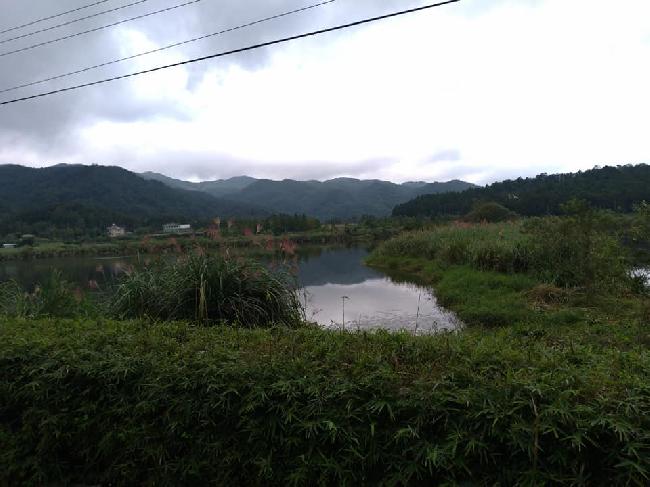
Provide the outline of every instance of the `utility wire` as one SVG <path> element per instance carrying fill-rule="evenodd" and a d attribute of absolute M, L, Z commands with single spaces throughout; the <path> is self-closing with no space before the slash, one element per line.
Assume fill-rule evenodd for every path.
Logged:
<path fill-rule="evenodd" d="M 26 27 L 62 16 L 82 10 L 105 3 L 112 0 L 101 0 L 96 2 L 63 12 L 46 17 L 35 20 L 21 25 L 5 29 L 0 31 L 0 35 L 20 29 Z"/>
<path fill-rule="evenodd" d="M 152 50 L 136 54 L 118 59 L 87 67 L 66 73 L 35 81 L 4 89 L 0 89 L 0 94 L 63 78 L 86 72 L 103 67 L 134 59 L 143 56 L 160 52 L 166 50 L 220 35 L 249 27 L 266 22 L 309 10 L 335 2 L 336 0 L 329 0 L 294 10 L 261 19 L 234 27 L 184 41 L 175 43 Z"/>
<path fill-rule="evenodd" d="M 20 98 L 0 102 L 0 106 L 2 106 L 83 88 L 97 85 L 159 71 L 171 68 L 190 64 L 227 56 L 285 43 L 296 40 L 320 35 L 357 26 L 375 22 L 382 20 L 431 9 L 446 5 L 460 2 L 462 0 L 449 0 L 438 3 L 396 12 L 323 29 L 283 38 L 232 50 L 161 66 L 127 74 L 99 80 Z"/>
<path fill-rule="evenodd" d="M 59 28 L 79 22 L 117 11 L 149 1 L 150 0 L 138 0 L 138 1 L 93 14 L 83 17 L 75 19 L 49 27 L 34 31 L 11 38 L 0 40 L 0 44 L 14 41 Z"/>
<path fill-rule="evenodd" d="M 191 5 L 199 2 L 203 0 L 192 0 L 187 2 L 137 16 L 126 19 L 106 25 L 69 35 L 62 37 L 39 43 L 19 49 L 2 53 L 0 53 L 0 57 L 2 57 L 22 52 L 69 39 L 95 32 L 119 25 L 151 16 Z"/>

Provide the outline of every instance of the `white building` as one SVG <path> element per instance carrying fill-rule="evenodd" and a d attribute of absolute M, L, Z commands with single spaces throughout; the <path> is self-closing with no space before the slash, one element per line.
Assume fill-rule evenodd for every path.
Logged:
<path fill-rule="evenodd" d="M 188 224 L 182 224 L 171 223 L 163 225 L 163 232 L 169 234 L 187 234 L 192 232 L 192 227 Z"/>
<path fill-rule="evenodd" d="M 108 236 L 111 238 L 115 238 L 124 236 L 126 235 L 126 231 L 124 227 L 116 226 L 118 225 L 114 224 L 107 228 L 107 230 Z"/>

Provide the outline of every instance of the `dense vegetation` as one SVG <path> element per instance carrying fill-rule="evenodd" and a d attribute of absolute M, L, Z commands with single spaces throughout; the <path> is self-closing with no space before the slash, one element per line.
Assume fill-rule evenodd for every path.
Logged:
<path fill-rule="evenodd" d="M 230 257 L 219 254 L 211 255 L 200 252 L 179 255 L 173 258 L 156 258 L 129 269 L 116 284 L 104 289 L 97 288 L 95 293 L 87 294 L 77 286 L 65 280 L 60 273 L 55 272 L 44 282 L 36 285 L 34 289 L 25 289 L 13 281 L 0 283 L 0 316 L 29 318 L 56 317 L 61 318 L 110 316 L 118 319 L 141 318 L 156 321 L 184 320 L 203 325 L 225 324 L 245 328 L 266 327 L 280 324 L 291 327 L 302 325 L 304 314 L 295 291 L 297 286 L 295 277 L 281 265 L 271 270 L 259 262 L 239 257 Z"/>
<path fill-rule="evenodd" d="M 495 224 L 460 223 L 407 233 L 377 247 L 371 262 L 435 285 L 438 301 L 456 312 L 469 327 L 459 332 L 425 336 L 403 334 L 334 332 L 306 326 L 274 326 L 274 322 L 298 325 L 299 304 L 286 294 L 288 283 L 238 259 L 222 260 L 200 255 L 155 263 L 127 277 L 106 309 L 118 319 L 140 318 L 134 321 L 111 321 L 102 310 L 71 286 L 54 278 L 30 294 L 10 284 L 0 287 L 0 439 L 0 484 L 181 485 L 211 483 L 230 485 L 646 485 L 650 474 L 650 292 L 643 282 L 628 275 L 633 260 L 621 244 L 647 242 L 650 235 L 650 210 L 641 204 L 633 215 L 617 218 L 574 201 L 562 208 L 566 215 Z"/>
<path fill-rule="evenodd" d="M 62 238 L 73 238 L 80 235 L 105 235 L 107 227 L 114 223 L 133 229 L 141 227 L 159 229 L 161 224 L 175 221 L 188 222 L 208 221 L 216 217 L 263 215 L 265 211 L 250 205 L 222 200 L 201 192 L 174 189 L 155 181 L 147 181 L 133 173 L 117 167 L 87 166 L 61 166 L 39 169 L 8 165 L 0 166 L 0 235 L 17 234 L 32 234 Z"/>
<path fill-rule="evenodd" d="M 227 258 L 222 256 L 186 255 L 175 259 L 159 260 L 130 272 L 123 278 L 111 297 L 110 313 L 120 318 L 144 317 L 156 320 L 190 320 L 200 323 L 223 323 L 241 327 L 263 327 L 271 324 L 298 325 L 302 317 L 299 301 L 295 292 L 296 283 L 289 273 L 278 270 L 271 271 L 258 262 L 239 258 Z"/>
<path fill-rule="evenodd" d="M 576 287 L 609 291 L 620 289 L 628 284 L 629 251 L 622 246 L 619 236 L 614 233 L 607 215 L 599 214 L 582 203 L 574 201 L 564 208 L 571 213 L 562 217 L 537 218 L 513 223 L 473 225 L 456 224 L 442 226 L 432 230 L 406 233 L 381 245 L 375 252 L 373 258 L 379 261 L 383 259 L 413 257 L 434 261 L 441 266 L 465 265 L 481 271 L 494 271 L 508 273 L 531 273 L 543 282 L 560 287 Z M 637 220 L 640 226 L 644 215 L 639 211 Z"/>
<path fill-rule="evenodd" d="M 650 309 L 645 277 L 631 273 L 641 255 L 623 243 L 636 245 L 649 241 L 647 204 L 639 207 L 634 215 L 622 217 L 595 211 L 582 202 L 573 201 L 564 207 L 565 216 L 540 218 L 497 224 L 477 224 L 458 223 L 403 234 L 380 245 L 371 256 L 368 262 L 387 270 L 398 278 L 401 274 L 416 275 L 426 284 L 433 285 L 440 303 L 454 310 L 465 323 L 480 326 L 501 326 L 522 323 L 554 324 L 580 322 L 584 317 L 584 308 L 605 308 L 618 320 L 625 312 L 625 306 L 636 309 Z"/>
<path fill-rule="evenodd" d="M 434 217 L 467 215 L 479 202 L 492 202 L 497 203 L 520 215 L 528 216 L 556 215 L 561 213 L 562 205 L 573 199 L 585 200 L 594 207 L 600 209 L 609 209 L 622 212 L 631 212 L 635 206 L 643 201 L 650 201 L 650 165 L 643 164 L 635 166 L 624 166 L 597 168 L 583 172 L 551 175 L 542 174 L 534 178 L 508 180 L 480 188 L 473 188 L 462 192 L 420 196 L 413 200 L 395 207 L 393 214 L 397 216 L 423 216 Z"/>
<path fill-rule="evenodd" d="M 379 216 L 387 216 L 396 205 L 407 201 L 419 195 L 461 191 L 473 187 L 472 184 L 456 180 L 444 183 L 432 183 L 416 182 L 400 184 L 377 180 L 361 180 L 349 178 L 339 178 L 323 182 L 286 180 L 278 181 L 241 178 L 199 183 L 190 183 L 147 172 L 143 177 L 160 181 L 172 187 L 196 190 L 248 204 L 262 205 L 271 212 L 288 214 L 301 213 L 327 221 L 334 219 L 348 220 L 366 215 Z"/>
<path fill-rule="evenodd" d="M 182 324 L 151 325 L 139 322 L 36 320 L 5 320 L 0 328 L 0 445 L 0 484 L 181 485 L 212 483 L 223 485 L 455 485 L 467 482 L 473 485 L 645 485 L 650 467 L 650 360 L 648 327 L 631 323 L 614 327 L 606 322 L 556 327 L 517 326 L 491 331 L 480 330 L 426 337 L 384 333 L 355 334 L 306 329 L 297 331 L 195 328 Z"/>

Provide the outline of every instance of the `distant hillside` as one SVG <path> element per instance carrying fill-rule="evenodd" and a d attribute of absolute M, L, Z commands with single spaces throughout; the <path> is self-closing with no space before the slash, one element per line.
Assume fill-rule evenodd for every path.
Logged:
<path fill-rule="evenodd" d="M 53 229 L 70 229 L 77 233 L 90 232 L 103 232 L 105 227 L 115 222 L 130 228 L 156 225 L 171 221 L 197 221 L 208 220 L 215 217 L 242 216 L 265 214 L 263 210 L 246 204 L 225 200 L 200 192 L 175 189 L 156 181 L 147 181 L 133 173 L 117 167 L 62 165 L 48 168 L 36 169 L 13 165 L 0 166 L 0 235 L 17 232 L 44 234 L 52 233 Z"/>
<path fill-rule="evenodd" d="M 323 182 L 286 180 L 277 181 L 244 177 L 201 183 L 192 183 L 178 180 L 154 173 L 145 173 L 143 177 L 149 179 L 155 179 L 173 187 L 205 192 L 217 196 L 226 196 L 231 200 L 247 204 L 257 204 L 275 213 L 304 214 L 324 220 L 335 218 L 346 219 L 358 217 L 363 215 L 388 216 L 395 205 L 405 202 L 421 194 L 431 194 L 465 190 L 475 185 L 461 181 L 453 181 L 441 183 L 412 182 L 401 184 L 378 180 L 362 180 L 350 178 L 339 178 Z"/>
<path fill-rule="evenodd" d="M 148 180 L 153 180 L 161 182 L 173 188 L 205 192 L 218 197 L 228 196 L 241 190 L 258 180 L 254 178 L 246 176 L 235 177 L 229 179 L 194 183 L 176 179 L 157 173 L 151 172 L 141 173 L 142 177 Z"/>
<path fill-rule="evenodd" d="M 604 167 L 576 173 L 548 175 L 542 174 L 534 178 L 522 178 L 495 183 L 486 187 L 470 189 L 461 193 L 452 193 L 420 196 L 409 202 L 397 206 L 392 213 L 396 216 L 458 216 L 467 214 L 477 202 L 488 201 L 496 202 L 521 215 L 534 216 L 560 213 L 561 205 L 574 198 L 585 200 L 597 208 L 628 212 L 641 201 L 650 201 L 650 166 L 643 164 L 635 166 Z"/>

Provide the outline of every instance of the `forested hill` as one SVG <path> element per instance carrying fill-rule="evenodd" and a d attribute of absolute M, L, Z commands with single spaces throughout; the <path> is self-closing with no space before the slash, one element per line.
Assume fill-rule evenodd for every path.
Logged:
<path fill-rule="evenodd" d="M 339 178 L 326 181 L 299 181 L 287 179 L 280 181 L 243 177 L 199 183 L 192 183 L 178 180 L 154 173 L 145 173 L 141 177 L 159 180 L 170 186 L 196 190 L 248 204 L 262 205 L 273 213 L 306 214 L 323 220 L 356 218 L 365 215 L 388 216 L 396 205 L 407 201 L 421 194 L 430 194 L 464 190 L 475 186 L 458 180 L 441 183 L 414 182 L 401 184 L 378 180 L 362 180 L 351 178 Z"/>
<path fill-rule="evenodd" d="M 523 216 L 537 216 L 551 214 L 558 214 L 561 210 L 561 205 L 574 198 L 588 201 L 593 207 L 627 212 L 632 211 L 634 206 L 643 201 L 650 201 L 650 166 L 645 164 L 633 166 L 629 165 L 624 166 L 596 168 L 584 172 L 550 175 L 542 174 L 534 178 L 508 180 L 485 187 L 469 189 L 463 192 L 421 196 L 401 205 L 396 206 L 392 214 L 396 216 L 458 216 L 467 214 L 478 202 L 496 202 Z"/>
<path fill-rule="evenodd" d="M 133 228 L 159 225 L 171 221 L 190 222 L 207 220 L 218 217 L 261 215 L 267 212 L 249 205 L 216 198 L 208 194 L 171 188 L 159 182 L 144 180 L 136 174 L 117 167 L 91 166 L 59 166 L 37 169 L 13 165 L 0 166 L 0 235 L 15 233 L 35 233 L 40 235 L 55 234 L 55 230 L 66 229 L 76 234 L 104 233 L 106 227 L 113 223 Z"/>

